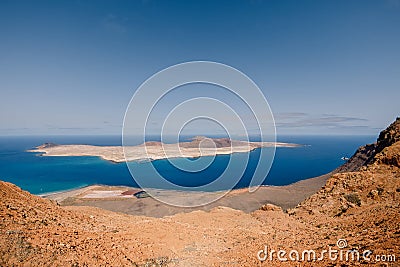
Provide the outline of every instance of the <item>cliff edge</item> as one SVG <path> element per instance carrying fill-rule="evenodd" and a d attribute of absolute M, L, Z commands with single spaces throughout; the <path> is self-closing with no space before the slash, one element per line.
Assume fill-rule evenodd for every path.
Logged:
<path fill-rule="evenodd" d="M 400 141 L 400 117 L 398 117 L 393 123 L 384 130 L 380 132 L 379 136 L 376 142 L 372 144 L 368 144 L 360 147 L 350 159 L 344 164 L 335 170 L 335 172 L 351 172 L 359 170 L 363 166 L 365 166 L 369 164 L 373 161 L 375 156 L 379 153 L 385 148 L 390 146 L 399 141 Z"/>

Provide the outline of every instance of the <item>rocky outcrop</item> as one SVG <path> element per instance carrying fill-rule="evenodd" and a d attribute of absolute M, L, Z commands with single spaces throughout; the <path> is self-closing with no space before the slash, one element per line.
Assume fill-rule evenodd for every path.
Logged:
<path fill-rule="evenodd" d="M 400 141 L 400 117 L 398 117 L 389 127 L 381 132 L 378 138 L 377 142 L 376 151 L 377 153 L 381 152 L 384 148 L 388 147 L 399 141 Z"/>
<path fill-rule="evenodd" d="M 39 149 L 43 149 L 50 148 L 58 146 L 58 144 L 52 143 L 48 143 L 50 142 L 46 143 L 45 143 L 37 147 Z"/>
<path fill-rule="evenodd" d="M 387 255 L 396 255 L 400 246 L 400 171 L 400 143 L 399 139 L 400 129 L 400 120 L 398 119 L 381 133 L 376 144 L 361 147 L 341 172 L 332 175 L 327 181 L 325 186 L 318 192 L 310 197 L 295 208 L 287 211 L 292 217 L 318 228 L 318 232 L 333 243 L 335 239 L 345 238 L 349 249 L 370 250 L 376 254 L 383 253 Z M 371 264 L 371 262 L 362 262 L 366 264 Z M 347 173 L 343 170 L 352 170 Z"/>
<path fill-rule="evenodd" d="M 394 165 L 392 166 L 400 167 L 400 140 L 392 145 L 383 149 L 381 152 L 376 155 L 374 159 L 374 163 L 379 164 Z"/>
<path fill-rule="evenodd" d="M 249 145 L 249 143 L 247 142 L 236 140 L 232 140 L 229 138 L 210 138 L 203 136 L 196 136 L 189 142 L 184 142 L 180 143 L 180 147 L 190 148 L 194 148 L 203 147 L 203 148 L 210 147 L 222 148 L 238 146 L 242 146 Z"/>
<path fill-rule="evenodd" d="M 376 153 L 376 144 L 368 144 L 359 148 L 358 148 L 354 155 L 349 159 L 346 163 L 334 170 L 334 173 L 338 173 L 349 172 L 358 171 L 361 167 L 366 165 L 373 158 Z"/>
<path fill-rule="evenodd" d="M 375 156 L 387 147 L 388 147 L 399 141 L 400 141 L 400 118 L 397 118 L 389 127 L 381 132 L 377 140 L 377 142 L 360 147 L 350 159 L 344 164 L 338 168 L 333 172 L 337 173 L 358 171 L 362 167 L 367 165 L 373 162 Z"/>
<path fill-rule="evenodd" d="M 266 204 L 260 207 L 260 210 L 265 211 L 282 211 L 282 208 L 278 206 L 268 203 L 269 204 Z"/>

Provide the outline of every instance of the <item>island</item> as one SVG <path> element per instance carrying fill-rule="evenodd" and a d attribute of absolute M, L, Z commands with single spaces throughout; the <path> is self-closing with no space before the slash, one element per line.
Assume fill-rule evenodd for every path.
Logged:
<path fill-rule="evenodd" d="M 97 156 L 105 160 L 117 163 L 128 161 L 133 161 L 154 160 L 170 158 L 195 158 L 205 156 L 211 156 L 227 154 L 248 152 L 258 148 L 267 147 L 298 147 L 303 145 L 290 143 L 274 142 L 250 142 L 237 140 L 233 140 L 229 138 L 210 138 L 203 136 L 197 136 L 186 142 L 182 142 L 171 144 L 153 141 L 134 146 L 100 146 L 76 144 L 70 145 L 62 145 L 51 143 L 46 143 L 27 151 L 32 152 L 41 153 L 42 156 Z"/>

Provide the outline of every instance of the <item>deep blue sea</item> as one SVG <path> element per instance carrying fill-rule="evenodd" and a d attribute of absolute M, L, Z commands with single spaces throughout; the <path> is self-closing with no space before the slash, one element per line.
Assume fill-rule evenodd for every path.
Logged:
<path fill-rule="evenodd" d="M 26 136 L 12 137 L 0 137 L 0 180 L 9 181 L 34 194 L 41 194 L 51 192 L 67 190 L 94 184 L 117 185 L 137 186 L 125 163 L 112 163 L 96 157 L 42 157 L 35 153 L 24 152 L 46 142 L 61 144 L 121 145 L 121 136 Z M 289 142 L 308 145 L 303 147 L 291 148 L 277 148 L 274 161 L 271 169 L 263 184 L 268 185 L 286 185 L 301 180 L 321 175 L 329 172 L 345 162 L 341 161 L 342 156 L 350 157 L 360 145 L 376 141 L 376 136 L 278 136 L 278 142 Z M 185 172 L 175 168 L 168 160 L 160 160 L 149 162 L 135 163 L 135 172 L 145 176 L 141 171 L 148 164 L 153 164 L 160 173 L 170 181 L 183 186 L 192 187 L 206 184 L 217 178 L 224 170 L 231 156 L 238 157 L 247 157 L 246 153 L 238 153 L 231 155 L 218 155 L 206 170 L 196 173 Z M 248 186 L 258 159 L 259 148 L 250 153 L 250 161 L 240 181 L 236 185 L 236 189 Z M 227 189 L 220 185 L 215 190 Z M 172 159 L 178 161 L 183 159 Z"/>

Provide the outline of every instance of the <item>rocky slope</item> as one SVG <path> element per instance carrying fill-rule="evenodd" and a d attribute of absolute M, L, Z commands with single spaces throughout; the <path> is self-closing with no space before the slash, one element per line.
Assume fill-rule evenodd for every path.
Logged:
<path fill-rule="evenodd" d="M 371 159 L 371 163 L 364 166 L 358 171 L 334 174 L 320 191 L 309 198 L 295 208 L 288 211 L 289 215 L 297 220 L 318 228 L 318 233 L 322 239 L 333 241 L 343 238 L 347 240 L 348 248 L 360 251 L 370 250 L 376 255 L 399 255 L 400 243 L 400 171 L 399 167 L 400 147 L 400 140 L 390 146 L 385 148 Z M 399 266 L 393 262 L 393 266 Z"/>
<path fill-rule="evenodd" d="M 261 210 L 250 214 L 224 207 L 218 207 L 208 212 L 200 211 L 179 214 L 159 219 L 127 215 L 89 207 L 59 207 L 55 203 L 32 195 L 11 184 L 2 182 L 0 186 L 2 194 L 0 230 L 0 266 L 7 266 L 121 266 L 232 266 L 253 266 L 258 264 L 257 251 L 264 248 L 264 244 L 278 244 L 286 246 L 300 245 L 304 247 L 313 236 L 313 229 L 301 222 L 291 218 L 279 208 Z M 303 239 L 293 235 L 291 231 L 297 231 Z"/>
<path fill-rule="evenodd" d="M 339 172 L 330 177 L 323 188 L 294 208 L 285 212 L 277 206 L 266 204 L 256 211 L 249 213 L 219 206 L 209 211 L 196 211 L 159 218 L 135 216 L 112 212 L 90 207 L 60 207 L 54 202 L 34 196 L 9 183 L 0 182 L 0 266 L 168 266 L 358 266 L 398 266 L 400 243 L 400 140 L 398 140 L 400 119 L 382 132 L 370 153 L 365 154 L 364 163 L 350 172 Z M 319 260 L 301 260 L 302 251 L 311 249 L 319 253 L 325 249 L 338 249 L 343 246 L 344 254 L 349 250 L 363 252 L 368 250 L 367 258 L 358 260 L 331 259 L 326 255 Z M 276 251 L 271 260 L 259 261 L 257 254 L 263 259 L 266 245 L 269 252 L 281 250 L 286 251 L 287 262 L 279 261 Z M 293 261 L 287 258 L 291 250 L 300 252 L 299 261 L 292 252 Z M 361 149 L 353 156 L 360 158 Z"/>
<path fill-rule="evenodd" d="M 376 142 L 372 144 L 368 144 L 360 147 L 350 159 L 343 165 L 338 168 L 335 172 L 347 172 L 358 171 L 362 166 L 366 166 L 374 160 L 375 155 L 381 152 L 384 148 L 388 147 L 397 142 L 400 141 L 400 118 L 397 118 L 389 127 L 381 132 Z"/>

